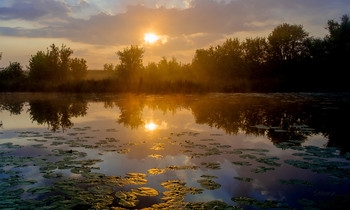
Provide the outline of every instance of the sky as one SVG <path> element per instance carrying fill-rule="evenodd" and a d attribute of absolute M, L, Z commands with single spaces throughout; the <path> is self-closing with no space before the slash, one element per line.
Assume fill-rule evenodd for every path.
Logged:
<path fill-rule="evenodd" d="M 152 61 L 157 62 L 163 57 L 170 58 L 175 57 L 179 62 L 186 63 L 191 62 L 196 49 L 205 48 L 223 43 L 228 38 L 241 38 L 267 37 L 275 27 L 283 23 L 303 25 L 305 31 L 314 37 L 324 37 L 327 33 L 326 27 L 328 19 L 340 21 L 341 16 L 350 13 L 350 0 L 344 0 L 112 0 L 0 0 L 0 51 L 2 55 L 0 62 L 0 67 L 5 67 L 11 62 L 20 62 L 25 69 L 28 64 L 30 57 L 40 50 L 44 51 L 53 43 L 59 46 L 63 44 L 71 48 L 74 52 L 73 57 L 85 58 L 90 69 L 103 69 L 103 64 L 108 63 L 118 64 L 118 58 L 116 52 L 132 45 L 137 45 L 145 49 L 144 64 Z M 147 33 L 153 33 L 158 39 L 155 43 L 145 42 L 144 38 Z"/>

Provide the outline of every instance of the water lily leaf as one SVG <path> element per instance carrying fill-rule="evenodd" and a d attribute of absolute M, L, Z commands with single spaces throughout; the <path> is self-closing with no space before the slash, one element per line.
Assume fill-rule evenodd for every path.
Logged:
<path fill-rule="evenodd" d="M 141 196 L 158 196 L 159 194 L 160 193 L 156 190 L 152 188 L 146 187 L 140 187 L 136 189 L 132 189 L 131 191 L 135 194 Z"/>
<path fill-rule="evenodd" d="M 178 166 L 167 166 L 167 168 L 165 169 L 170 170 L 195 170 L 199 168 L 198 166 L 184 165 L 180 165 Z"/>
<path fill-rule="evenodd" d="M 194 208 L 192 209 L 221 209 L 225 210 L 234 209 L 242 209 L 242 208 L 230 206 L 226 203 L 222 201 L 216 200 L 212 201 L 210 201 L 201 205 L 200 207 Z"/>
<path fill-rule="evenodd" d="M 163 169 L 153 168 L 155 169 L 150 169 L 146 172 L 149 174 L 157 175 L 160 174 L 167 172 L 165 171 L 167 170 Z"/>
<path fill-rule="evenodd" d="M 242 166 L 251 166 L 252 164 L 250 162 L 244 161 L 233 161 L 232 164 Z"/>
<path fill-rule="evenodd" d="M 90 168 L 84 167 L 75 167 L 71 169 L 71 172 L 77 174 L 81 174 L 88 173 L 92 170 Z"/>
<path fill-rule="evenodd" d="M 283 184 L 289 185 L 290 184 L 298 184 L 310 186 L 314 186 L 314 184 L 305 180 L 294 179 L 286 180 L 280 179 L 279 182 Z"/>
<path fill-rule="evenodd" d="M 200 186 L 208 190 L 215 190 L 220 188 L 221 186 L 221 184 L 217 183 L 210 179 L 201 179 L 196 181 L 201 184 L 200 185 Z"/>
<path fill-rule="evenodd" d="M 15 145 L 11 142 L 7 143 L 4 143 L 0 144 L 0 147 L 2 147 L 10 149 L 15 149 L 23 147 L 24 146 L 16 145 Z"/>
<path fill-rule="evenodd" d="M 127 154 L 131 151 L 130 150 L 129 148 L 121 148 L 123 149 L 119 149 L 115 150 L 118 152 L 116 153 L 123 154 Z"/>
<path fill-rule="evenodd" d="M 88 173 L 83 173 L 82 176 L 86 178 L 93 179 L 100 179 L 105 177 L 105 174 L 97 172 L 90 172 Z"/>
<path fill-rule="evenodd" d="M 19 184 L 26 185 L 31 185 L 37 183 L 37 181 L 35 180 L 29 179 L 27 180 L 23 180 L 19 181 Z"/>
<path fill-rule="evenodd" d="M 142 185 L 147 183 L 147 180 L 143 178 L 147 177 L 147 175 L 146 174 L 138 173 L 127 173 L 124 180 L 120 180 L 122 181 L 126 182 L 124 183 L 129 185 L 131 184 L 138 185 Z"/>
<path fill-rule="evenodd" d="M 46 186 L 40 186 L 38 187 L 34 187 L 27 190 L 27 192 L 29 192 L 33 194 L 43 194 L 47 193 L 52 192 L 53 188 L 52 190 L 52 187 Z"/>
<path fill-rule="evenodd" d="M 165 146 L 165 144 L 163 143 L 158 143 L 154 144 L 152 148 L 149 149 L 156 150 L 158 151 L 159 150 L 164 150 Z"/>
<path fill-rule="evenodd" d="M 254 180 L 254 179 L 246 177 L 234 177 L 234 179 L 245 182 L 250 182 Z"/>
<path fill-rule="evenodd" d="M 215 170 L 217 170 L 221 169 L 220 163 L 208 162 L 202 162 L 201 165 L 203 165 L 207 168 Z"/>
<path fill-rule="evenodd" d="M 259 168 L 253 169 L 252 168 L 251 172 L 256 173 L 264 173 L 271 170 L 275 170 L 275 168 L 270 168 L 262 166 L 257 167 Z"/>
<path fill-rule="evenodd" d="M 257 157 L 253 155 L 247 154 L 243 154 L 245 155 L 241 155 L 238 157 L 245 159 L 256 159 Z"/>
<path fill-rule="evenodd" d="M 259 157 L 261 158 L 256 158 L 256 161 L 262 163 L 263 163 L 270 166 L 281 166 L 281 164 L 276 162 L 275 161 L 275 160 L 279 160 L 279 158 L 275 157 Z"/>
<path fill-rule="evenodd" d="M 136 195 L 134 193 L 125 191 L 118 191 L 115 195 L 118 200 L 118 203 L 123 206 L 126 207 L 135 207 L 139 202 Z"/>
<path fill-rule="evenodd" d="M 149 155 L 148 156 L 148 157 L 157 158 L 158 159 L 159 158 L 163 158 L 163 156 L 158 154 L 151 154 Z"/>
<path fill-rule="evenodd" d="M 113 188 L 109 186 L 96 186 L 88 188 L 88 192 L 89 191 L 94 194 L 101 194 L 106 195 L 110 194 L 114 192 Z"/>
<path fill-rule="evenodd" d="M 260 209 L 280 208 L 288 208 L 288 205 L 284 203 L 279 201 L 271 200 L 259 201 L 255 199 L 246 197 L 234 197 L 230 199 L 237 203 L 243 205 L 252 205 Z"/>
<path fill-rule="evenodd" d="M 59 178 L 63 176 L 61 173 L 53 173 L 47 172 L 49 173 L 46 173 L 42 176 L 45 178 L 50 179 Z"/>
<path fill-rule="evenodd" d="M 216 179 L 219 177 L 212 175 L 203 175 L 200 177 L 207 179 Z"/>

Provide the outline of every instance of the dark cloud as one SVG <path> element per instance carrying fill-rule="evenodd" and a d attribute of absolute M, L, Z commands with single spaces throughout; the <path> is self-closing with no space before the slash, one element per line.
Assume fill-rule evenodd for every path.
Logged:
<path fill-rule="evenodd" d="M 50 17 L 65 17 L 70 11 L 66 4 L 61 1 L 45 0 L 13 0 L 13 4 L 9 7 L 0 7 L 0 19 L 3 20 L 19 19 L 28 20 L 37 20 L 40 18 L 49 16 Z"/>

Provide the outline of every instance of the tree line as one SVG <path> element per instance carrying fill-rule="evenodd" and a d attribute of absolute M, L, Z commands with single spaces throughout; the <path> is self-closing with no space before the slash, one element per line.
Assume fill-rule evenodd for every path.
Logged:
<path fill-rule="evenodd" d="M 174 92 L 207 91 L 233 92 L 320 91 L 346 91 L 350 90 L 347 80 L 346 62 L 350 57 L 350 19 L 348 15 L 343 15 L 340 21 L 329 20 L 326 27 L 328 34 L 322 38 L 314 38 L 305 31 L 302 25 L 293 25 L 285 23 L 279 25 L 266 37 L 247 38 L 243 41 L 236 38 L 230 38 L 219 45 L 197 50 L 190 64 L 179 63 L 176 58 L 168 59 L 164 57 L 157 63 L 153 62 L 143 65 L 144 48 L 132 45 L 118 52 L 119 64 L 115 65 L 110 63 L 103 66 L 104 71 L 111 73 L 109 78 L 100 81 L 83 79 L 88 74 L 86 60 L 71 57 L 74 51 L 64 45 L 59 48 L 53 44 L 45 51 L 38 51 L 29 61 L 28 72 L 24 71 L 21 65 L 16 62 L 12 63 L 0 72 L 0 84 L 1 90 L 50 90 L 83 92 L 96 91 L 104 92 L 108 91 Z"/>

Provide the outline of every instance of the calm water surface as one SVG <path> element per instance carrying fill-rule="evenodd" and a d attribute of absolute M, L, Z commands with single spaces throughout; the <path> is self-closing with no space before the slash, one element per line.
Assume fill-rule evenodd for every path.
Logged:
<path fill-rule="evenodd" d="M 0 94 L 0 208 L 29 209 L 45 208 L 79 209 L 181 208 L 198 209 L 220 209 L 238 207 L 245 209 L 274 208 L 316 208 L 335 209 L 346 208 L 350 203 L 350 147 L 349 140 L 350 94 L 218 94 L 196 95 L 138 95 L 134 94 L 114 95 L 13 94 Z"/>

